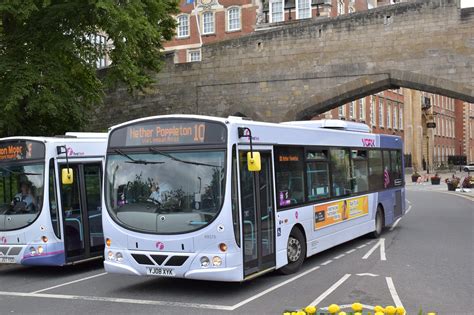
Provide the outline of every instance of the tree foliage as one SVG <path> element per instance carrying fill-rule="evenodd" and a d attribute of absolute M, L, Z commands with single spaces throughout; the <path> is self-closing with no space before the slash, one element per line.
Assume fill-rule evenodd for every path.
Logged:
<path fill-rule="evenodd" d="M 172 14 L 177 13 L 178 4 L 175 0 L 0 0 L 0 136 L 13 135 L 47 135 L 60 134 L 68 130 L 80 130 L 88 118 L 87 114 L 93 107 L 100 104 L 107 86 L 123 81 L 130 90 L 142 89 L 152 82 L 150 74 L 160 70 L 162 42 L 172 38 L 176 24 Z M 112 61 L 112 66 L 108 68 L 104 80 L 99 79 L 95 61 L 105 56 Z M 92 38 L 97 34 L 104 34 L 107 39 L 107 45 L 97 45 Z"/>

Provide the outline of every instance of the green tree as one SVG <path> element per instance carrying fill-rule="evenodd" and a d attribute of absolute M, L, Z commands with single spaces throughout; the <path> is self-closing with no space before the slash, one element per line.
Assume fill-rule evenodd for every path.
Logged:
<path fill-rule="evenodd" d="M 142 89 L 152 82 L 151 73 L 161 70 L 162 62 L 161 53 L 163 41 L 170 40 L 174 33 L 176 22 L 172 15 L 178 12 L 178 0 L 0 0 L 0 136 L 15 135 L 47 135 L 60 134 L 70 130 L 81 130 L 92 107 L 100 105 L 106 88 L 122 82 L 132 91 Z M 99 78 L 95 61 L 105 56 L 112 61 L 112 66 L 107 69 L 103 78 Z M 97 34 L 105 34 L 109 45 L 97 45 L 91 38 Z"/>

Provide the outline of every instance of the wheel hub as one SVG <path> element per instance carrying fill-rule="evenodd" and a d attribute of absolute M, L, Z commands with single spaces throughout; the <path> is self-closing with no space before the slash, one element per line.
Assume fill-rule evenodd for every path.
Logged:
<path fill-rule="evenodd" d="M 301 246 L 300 242 L 296 238 L 290 237 L 288 243 L 287 254 L 288 252 L 288 259 L 290 262 L 294 262 L 298 260 L 301 254 Z"/>

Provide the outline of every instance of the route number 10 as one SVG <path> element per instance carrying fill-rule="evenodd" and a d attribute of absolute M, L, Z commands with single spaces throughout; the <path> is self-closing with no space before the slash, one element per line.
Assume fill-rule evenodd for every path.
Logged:
<path fill-rule="evenodd" d="M 194 125 L 194 138 L 193 140 L 197 142 L 204 142 L 205 136 L 205 124 L 198 124 Z"/>

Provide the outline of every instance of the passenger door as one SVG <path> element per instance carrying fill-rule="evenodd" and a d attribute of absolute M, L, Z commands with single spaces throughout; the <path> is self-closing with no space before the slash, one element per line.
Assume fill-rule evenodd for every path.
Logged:
<path fill-rule="evenodd" d="M 74 180 L 72 184 L 68 185 L 61 183 L 61 203 L 62 207 L 64 239 L 66 255 L 66 261 L 71 262 L 101 255 L 103 250 L 104 241 L 101 220 L 102 220 L 101 197 L 101 180 L 102 168 L 101 163 L 88 163 L 86 164 L 70 164 L 69 166 L 73 171 Z M 59 175 L 66 166 L 64 164 L 60 166 Z"/>
<path fill-rule="evenodd" d="M 243 231 L 244 273 L 244 277 L 260 272 L 275 266 L 275 213 L 273 192 L 272 161 L 270 151 L 260 151 L 262 168 L 260 172 L 249 172 L 247 166 L 247 151 L 239 151 L 239 158 L 241 201 L 241 212 Z"/>

